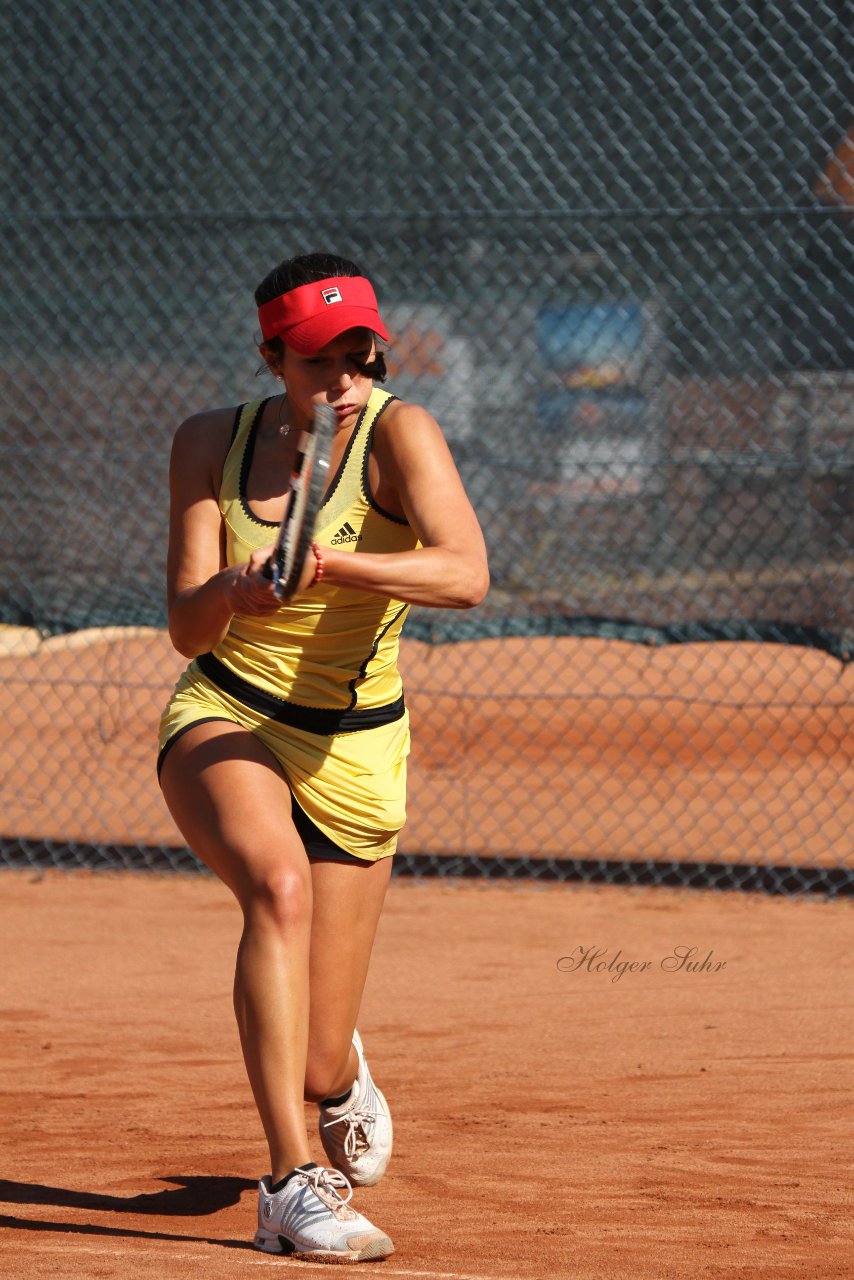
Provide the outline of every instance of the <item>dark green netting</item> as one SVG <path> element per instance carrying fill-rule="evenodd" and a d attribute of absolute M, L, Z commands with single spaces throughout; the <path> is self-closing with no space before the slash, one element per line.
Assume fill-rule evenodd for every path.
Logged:
<path fill-rule="evenodd" d="M 373 277 L 392 332 L 390 389 L 428 404 L 443 425 L 487 534 L 494 587 L 472 616 L 414 611 L 405 634 L 431 643 L 512 636 L 610 636 L 651 646 L 721 640 L 813 647 L 847 663 L 854 648 L 854 133 L 852 6 L 849 1 L 723 0 L 704 6 L 597 0 L 592 4 L 443 3 L 236 6 L 191 0 L 177 8 L 119 1 L 6 7 L 0 221 L 3 249 L 0 471 L 2 491 L 0 622 L 50 635 L 98 626 L 163 626 L 168 450 L 177 422 L 202 408 L 270 393 L 258 376 L 252 288 L 281 256 L 328 247 L 357 258 Z"/>

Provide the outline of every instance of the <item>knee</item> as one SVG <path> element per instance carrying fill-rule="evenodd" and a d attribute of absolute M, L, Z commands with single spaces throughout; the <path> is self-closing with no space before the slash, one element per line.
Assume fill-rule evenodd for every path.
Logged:
<path fill-rule="evenodd" d="M 307 1058 L 304 1095 L 306 1101 L 316 1103 L 345 1092 L 354 1081 L 347 1078 L 347 1066 L 350 1050 L 349 1040 L 346 1045 L 338 1048 L 331 1046 L 314 1047 L 310 1044 Z"/>
<path fill-rule="evenodd" d="M 272 926 L 278 933 L 289 933 L 309 927 L 311 922 L 312 900 L 310 875 L 298 868 L 282 867 L 277 868 L 260 878 L 253 880 L 242 896 L 242 907 L 247 923 Z"/>

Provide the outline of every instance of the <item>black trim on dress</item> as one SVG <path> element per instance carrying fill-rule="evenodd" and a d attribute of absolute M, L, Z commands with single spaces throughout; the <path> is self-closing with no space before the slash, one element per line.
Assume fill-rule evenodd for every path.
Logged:
<path fill-rule="evenodd" d="M 371 425 L 363 456 L 361 481 L 362 485 L 363 496 L 373 511 L 392 522 L 403 527 L 409 527 L 409 522 L 404 518 L 396 516 L 382 508 L 376 501 L 372 493 L 369 481 L 369 460 L 373 445 L 374 433 L 377 423 L 389 405 L 399 398 L 391 394 L 389 398 L 377 413 Z"/>
<path fill-rule="evenodd" d="M 399 610 L 393 615 L 384 628 L 376 635 L 374 643 L 370 651 L 364 660 L 358 672 L 349 683 L 351 694 L 350 709 L 355 708 L 358 694 L 357 687 L 360 680 L 364 679 L 368 666 L 375 656 L 382 640 L 404 612 L 411 607 L 407 604 L 403 604 Z"/>
<path fill-rule="evenodd" d="M 273 528 L 278 528 L 282 521 L 265 519 L 254 514 L 249 506 L 247 496 L 248 479 L 254 452 L 257 432 L 263 412 L 272 397 L 268 397 L 261 401 L 250 426 L 244 446 L 238 483 L 238 495 L 242 511 L 246 517 L 259 526 Z"/>
<path fill-rule="evenodd" d="M 338 710 L 334 708 L 315 707 L 289 702 L 251 684 L 225 665 L 211 653 L 201 654 L 195 661 L 197 668 L 219 688 L 245 705 L 269 718 L 292 727 L 323 736 L 366 730 L 388 724 L 400 719 L 406 714 L 403 694 L 393 702 L 372 708 Z"/>

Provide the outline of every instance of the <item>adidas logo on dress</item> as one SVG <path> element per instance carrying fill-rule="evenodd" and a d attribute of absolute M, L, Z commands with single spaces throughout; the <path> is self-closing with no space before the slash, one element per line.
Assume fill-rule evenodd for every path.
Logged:
<path fill-rule="evenodd" d="M 333 546 L 357 542 L 362 540 L 362 535 L 356 532 L 356 531 L 349 522 L 345 522 L 331 540 Z"/>

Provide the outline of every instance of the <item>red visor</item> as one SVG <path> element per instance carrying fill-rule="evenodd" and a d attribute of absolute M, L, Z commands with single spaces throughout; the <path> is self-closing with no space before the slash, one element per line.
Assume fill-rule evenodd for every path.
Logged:
<path fill-rule="evenodd" d="M 367 328 L 387 341 L 388 335 L 378 312 L 375 293 L 369 281 L 362 277 L 333 277 L 298 287 L 262 305 L 258 312 L 260 327 L 265 340 L 278 336 L 290 347 L 301 354 L 312 355 L 348 329 L 359 327 Z"/>

